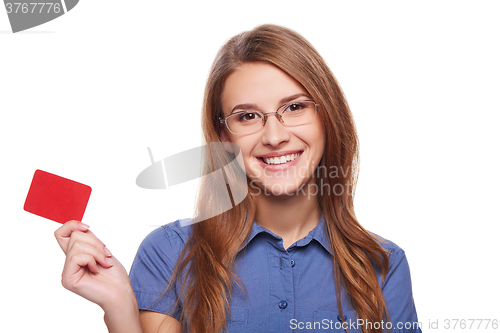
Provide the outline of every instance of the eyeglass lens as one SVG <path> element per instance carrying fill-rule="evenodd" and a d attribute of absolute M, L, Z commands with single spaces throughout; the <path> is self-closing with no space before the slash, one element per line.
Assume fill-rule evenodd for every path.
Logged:
<path fill-rule="evenodd" d="M 226 119 L 226 123 L 230 131 L 235 134 L 249 134 L 261 130 L 265 124 L 264 117 L 272 117 L 276 115 L 276 113 L 269 113 L 265 115 L 259 111 L 245 110 L 247 111 L 236 111 Z M 316 114 L 316 106 L 314 102 L 310 101 L 297 101 L 285 105 L 276 111 L 281 117 L 281 123 L 285 126 L 297 126 L 305 124 L 313 120 Z"/>

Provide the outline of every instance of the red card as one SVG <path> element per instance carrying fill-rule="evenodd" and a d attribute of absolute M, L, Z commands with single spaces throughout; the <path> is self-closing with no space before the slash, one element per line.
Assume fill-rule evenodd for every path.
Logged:
<path fill-rule="evenodd" d="M 36 170 L 24 205 L 24 210 L 32 213 L 60 223 L 64 223 L 70 220 L 82 220 L 92 189 L 88 186 L 56 175 L 40 170 Z"/>

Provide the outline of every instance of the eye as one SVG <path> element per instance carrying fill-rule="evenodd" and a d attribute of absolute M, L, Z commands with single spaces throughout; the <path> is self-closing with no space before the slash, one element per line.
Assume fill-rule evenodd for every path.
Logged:
<path fill-rule="evenodd" d="M 305 105 L 301 103 L 293 103 L 289 105 L 288 106 L 284 111 L 287 112 L 295 112 L 300 111 L 305 108 Z"/>
<path fill-rule="evenodd" d="M 239 114 L 237 117 L 238 122 L 251 122 L 256 120 L 260 118 L 260 116 L 258 113 L 254 112 L 246 112 Z"/>

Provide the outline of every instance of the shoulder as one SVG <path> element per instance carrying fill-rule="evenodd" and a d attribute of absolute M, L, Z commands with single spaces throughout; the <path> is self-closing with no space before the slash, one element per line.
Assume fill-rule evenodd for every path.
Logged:
<path fill-rule="evenodd" d="M 394 271 L 408 270 L 408 264 L 405 251 L 398 245 L 392 241 L 373 233 L 372 234 L 373 236 L 386 252 L 388 256 L 389 260 L 389 275 Z"/>
<path fill-rule="evenodd" d="M 182 219 L 161 226 L 150 232 L 145 238 L 142 243 L 145 245 L 150 245 L 161 244 L 167 242 L 181 242 L 185 244 L 191 233 L 191 225 L 187 224 L 186 221 L 189 223 L 189 219 Z"/>
<path fill-rule="evenodd" d="M 384 238 L 378 235 L 371 233 L 379 243 L 386 251 L 389 258 L 389 263 L 388 272 L 384 283 L 382 283 L 382 287 L 387 287 L 391 285 L 390 280 L 394 285 L 394 281 L 403 281 L 406 285 L 410 279 L 410 273 L 408 261 L 405 252 L 402 248 L 392 241 Z"/>
<path fill-rule="evenodd" d="M 392 259 L 399 256 L 404 255 L 404 251 L 402 248 L 392 241 L 385 238 L 374 233 L 370 233 L 379 244 L 387 253 L 390 259 Z"/>
<path fill-rule="evenodd" d="M 177 221 L 160 226 L 149 233 L 140 244 L 137 255 L 141 259 L 146 256 L 162 257 L 164 261 L 171 262 L 171 264 L 175 263 L 191 234 L 191 226 L 188 219 L 177 220 Z"/>

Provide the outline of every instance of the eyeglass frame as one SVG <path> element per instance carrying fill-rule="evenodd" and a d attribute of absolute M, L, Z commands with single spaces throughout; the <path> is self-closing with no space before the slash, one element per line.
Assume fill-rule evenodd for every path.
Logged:
<path fill-rule="evenodd" d="M 267 121 L 268 115 L 274 113 L 279 122 L 284 126 L 288 127 L 292 127 L 299 126 L 307 124 L 307 122 L 303 124 L 297 125 L 286 125 L 282 119 L 282 115 L 278 111 L 284 107 L 291 105 L 295 103 L 306 102 L 312 102 L 315 106 L 315 118 L 318 110 L 318 104 L 312 100 L 300 100 L 298 101 L 294 101 L 286 103 L 280 106 L 275 112 L 271 112 L 265 113 L 260 111 L 254 110 L 244 110 L 232 113 L 225 117 L 219 117 L 219 123 L 226 125 L 226 127 L 232 134 L 239 135 L 247 135 L 257 133 L 263 129 Z M 226 120 L 230 117 L 239 114 L 248 112 L 252 112 L 261 114 L 263 116 L 262 121 L 262 128 L 254 132 L 242 134 L 235 133 L 231 131 L 228 124 Z M 314 119 L 314 118 L 310 120 L 312 121 Z"/>

